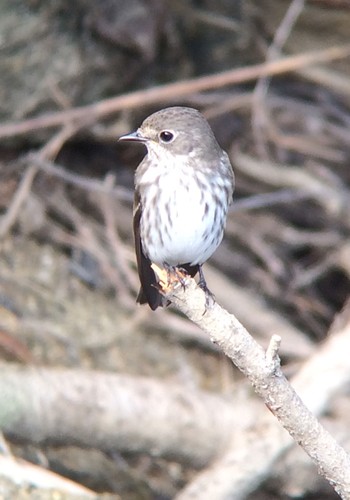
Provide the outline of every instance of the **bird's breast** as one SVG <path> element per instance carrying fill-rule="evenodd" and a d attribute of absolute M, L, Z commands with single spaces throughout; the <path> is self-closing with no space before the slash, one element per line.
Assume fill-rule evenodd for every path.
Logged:
<path fill-rule="evenodd" d="M 225 194 L 219 182 L 214 182 L 213 178 L 185 163 L 178 163 L 171 165 L 167 164 L 166 168 L 152 166 L 144 170 L 143 175 L 137 178 L 138 186 L 141 195 L 142 213 L 140 223 L 141 240 L 145 254 L 154 262 L 161 266 L 165 261 L 171 265 L 202 263 L 210 257 L 220 243 L 222 239 L 228 204 Z"/>

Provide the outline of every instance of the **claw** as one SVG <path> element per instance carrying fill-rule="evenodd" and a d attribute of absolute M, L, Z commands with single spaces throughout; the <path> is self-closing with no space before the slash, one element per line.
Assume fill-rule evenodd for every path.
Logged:
<path fill-rule="evenodd" d="M 203 271 L 202 269 L 202 265 L 199 265 L 199 274 L 200 278 L 198 284 L 199 287 L 204 291 L 205 295 L 205 310 L 204 314 L 209 309 L 215 304 L 215 297 L 213 293 L 211 292 L 207 286 Z"/>
<path fill-rule="evenodd" d="M 167 272 L 168 280 L 168 287 L 174 280 L 174 275 L 181 285 L 184 290 L 186 286 L 186 277 L 188 274 L 186 270 L 180 267 L 174 266 L 169 265 L 168 263 L 164 262 L 164 267 Z"/>

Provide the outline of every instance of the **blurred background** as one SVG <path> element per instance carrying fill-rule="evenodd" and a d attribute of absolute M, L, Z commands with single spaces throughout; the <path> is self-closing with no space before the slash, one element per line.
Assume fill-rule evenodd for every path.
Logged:
<path fill-rule="evenodd" d="M 138 288 L 132 233 L 133 174 L 146 151 L 140 146 L 117 143 L 118 136 L 136 129 L 145 117 L 164 106 L 181 105 L 196 107 L 207 117 L 221 146 L 228 152 L 236 175 L 236 188 L 223 243 L 204 268 L 208 285 L 220 304 L 236 315 L 265 349 L 273 333 L 282 336 L 281 355 L 283 370 L 291 379 L 328 339 L 336 317 L 342 310 L 349 323 L 350 261 L 350 134 L 350 71 L 349 54 L 350 1 L 346 0 L 214 0 L 76 0 L 2 0 L 0 8 L 0 425 L 4 433 L 0 449 L 0 493 L 3 498 L 66 498 L 157 499 L 188 498 L 186 490 L 229 446 L 231 429 L 255 433 L 268 412 L 233 365 L 199 329 L 171 308 L 154 312 L 134 304 Z M 206 495 L 205 488 L 195 498 L 279 498 L 331 499 L 339 498 L 302 455 L 292 449 L 280 464 L 272 463 L 263 474 L 252 474 L 243 493 Z M 324 414 L 344 438 L 348 440 L 350 386 L 339 377 Z"/>

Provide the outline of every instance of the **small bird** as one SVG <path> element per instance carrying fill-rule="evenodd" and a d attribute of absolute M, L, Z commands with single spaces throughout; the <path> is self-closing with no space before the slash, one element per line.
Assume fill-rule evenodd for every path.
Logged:
<path fill-rule="evenodd" d="M 152 310 L 168 304 L 160 292 L 156 275 L 151 266 L 153 263 L 169 272 L 177 269 L 184 270 L 193 277 L 199 272 L 199 285 L 206 293 L 207 305 L 212 294 L 207 287 L 201 265 L 214 253 L 222 240 L 226 223 L 228 207 L 231 202 L 234 188 L 234 175 L 228 155 L 219 146 L 207 121 L 198 110 L 187 107 L 169 107 L 156 112 L 145 119 L 137 131 L 123 136 L 118 140 L 141 142 L 147 147 L 147 154 L 138 167 L 135 174 L 135 191 L 133 224 L 138 271 L 141 287 L 137 300 L 141 304 L 148 303 Z"/>

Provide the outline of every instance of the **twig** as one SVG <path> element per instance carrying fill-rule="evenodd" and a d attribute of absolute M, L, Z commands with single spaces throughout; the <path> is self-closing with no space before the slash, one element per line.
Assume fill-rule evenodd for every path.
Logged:
<path fill-rule="evenodd" d="M 45 173 L 59 178 L 70 184 L 78 187 L 87 191 L 102 193 L 117 197 L 120 200 L 132 203 L 133 199 L 133 194 L 131 190 L 121 186 L 117 186 L 110 188 L 104 185 L 104 183 L 97 179 L 92 179 L 88 177 L 73 173 L 66 169 L 62 166 L 44 159 L 40 155 L 32 153 L 24 157 L 23 161 L 33 163 L 41 169 Z"/>
<path fill-rule="evenodd" d="M 348 222 L 347 211 L 350 205 L 349 200 L 349 191 L 343 186 L 333 183 L 333 186 L 328 179 L 324 179 L 318 175 L 314 175 L 310 172 L 299 167 L 293 166 L 283 167 L 273 162 L 258 160 L 241 152 L 235 147 L 234 155 L 236 167 L 247 175 L 266 184 L 277 187 L 292 188 L 299 189 L 315 199 L 324 206 L 327 211 L 332 214 L 343 214 Z"/>
<path fill-rule="evenodd" d="M 264 208 L 273 206 L 277 204 L 288 204 L 309 198 L 310 194 L 296 190 L 288 189 L 281 189 L 279 190 L 267 193 L 262 193 L 254 195 L 243 197 L 245 198 L 236 199 L 234 204 L 230 208 L 230 212 L 237 212 L 255 210 L 264 207 Z"/>
<path fill-rule="evenodd" d="M 2 432 L 0 432 L 0 455 L 11 457 L 13 456 L 10 448 L 6 441 Z"/>
<path fill-rule="evenodd" d="M 195 21 L 201 22 L 212 27 L 215 27 L 221 30 L 224 30 L 235 33 L 241 33 L 240 25 L 237 21 L 230 17 L 221 14 L 217 12 L 197 8 L 193 8 L 188 5 L 187 6 L 187 2 L 179 2 L 176 4 L 174 4 L 178 10 L 186 19 L 189 18 Z"/>
<path fill-rule="evenodd" d="M 113 261 L 119 272 L 123 281 L 125 282 L 125 288 L 121 287 L 119 291 L 120 295 L 129 295 L 126 289 L 137 290 L 138 286 L 138 282 L 135 275 L 132 271 L 126 260 L 125 243 L 123 243 L 119 235 L 117 227 L 116 213 L 118 213 L 118 205 L 112 205 L 111 200 L 111 196 L 107 194 L 114 188 L 115 178 L 114 174 L 108 174 L 105 179 L 104 186 L 106 187 L 106 191 L 102 197 L 101 210 L 105 221 L 106 235 L 113 253 Z"/>
<path fill-rule="evenodd" d="M 38 157 L 49 160 L 50 159 L 54 159 L 63 146 L 65 142 L 69 139 L 76 133 L 79 128 L 79 125 L 74 125 L 70 123 L 65 123 L 63 128 L 52 137 L 50 139 L 40 150 L 36 153 Z"/>
<path fill-rule="evenodd" d="M 59 195 L 56 193 L 47 198 L 48 205 L 56 210 L 60 214 L 66 217 L 75 228 L 76 234 L 71 234 L 57 226 L 50 234 L 57 241 L 61 243 L 66 244 L 74 248 L 87 252 L 96 259 L 104 275 L 108 277 L 113 284 L 117 292 L 122 294 L 123 304 L 126 306 L 132 304 L 131 299 L 125 303 L 127 296 L 122 293 L 125 291 L 125 283 L 113 264 L 110 261 L 108 254 L 100 240 L 99 235 L 101 228 L 96 229 L 93 223 L 84 217 L 77 207 L 73 205 L 67 197 L 64 197 L 62 193 Z"/>
<path fill-rule="evenodd" d="M 30 463 L 21 459 L 17 459 L 9 456 L 0 456 L 0 461 L 1 477 L 7 477 L 17 484 L 26 485 L 35 485 L 36 488 L 45 489 L 55 489 L 64 492 L 68 495 L 76 496 L 77 495 L 84 498 L 96 498 L 96 493 L 89 489 L 71 480 L 36 465 Z M 5 492 L 3 498 L 10 498 Z M 10 494 L 13 499 L 13 490 Z M 56 495 L 61 496 L 58 491 Z M 2 488 L 2 493 L 4 493 L 4 489 Z"/>
<path fill-rule="evenodd" d="M 26 170 L 4 216 L 0 220 L 0 238 L 4 237 L 15 223 L 22 207 L 29 194 L 35 177 L 38 171 L 38 167 L 35 165 L 29 165 Z M 51 138 L 40 150 L 36 155 L 36 156 L 42 160 L 54 158 L 57 154 L 66 140 L 75 132 L 76 128 L 69 124 Z"/>
<path fill-rule="evenodd" d="M 252 122 L 253 130 L 257 146 L 261 157 L 267 158 L 267 153 L 263 137 L 263 128 L 268 120 L 268 112 L 266 106 L 266 99 L 270 82 L 271 75 L 265 75 L 260 77 L 255 87 L 253 94 L 253 104 Z M 289 6 L 283 19 L 275 33 L 272 43 L 268 49 L 266 59 L 270 62 L 274 60 L 278 57 L 283 46 L 286 42 L 295 23 L 304 8 L 305 0 L 293 0 Z"/>
<path fill-rule="evenodd" d="M 31 165 L 26 170 L 12 199 L 7 209 L 5 214 L 1 217 L 0 222 L 0 238 L 3 238 L 9 231 L 16 221 L 19 213 L 31 189 L 32 184 L 38 170 L 37 166 Z"/>
<path fill-rule="evenodd" d="M 248 67 L 231 70 L 213 75 L 206 76 L 195 79 L 182 81 L 126 94 L 98 102 L 94 104 L 48 114 L 14 123 L 6 123 L 0 126 L 0 138 L 22 135 L 37 130 L 55 127 L 74 121 L 81 121 L 86 125 L 86 119 L 90 123 L 101 118 L 105 118 L 123 109 L 130 109 L 148 105 L 170 101 L 177 101 L 196 92 L 237 84 L 254 80 L 262 76 L 282 74 L 300 69 L 315 64 L 344 58 L 350 55 L 350 44 L 346 44 L 319 51 L 314 51 L 288 57 L 275 61 L 255 65 Z"/>

